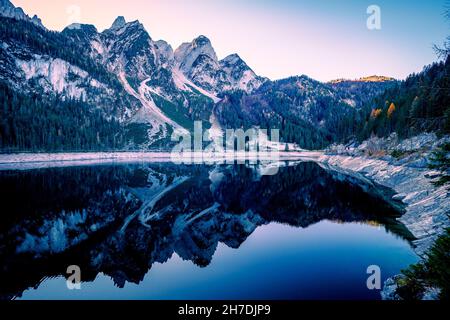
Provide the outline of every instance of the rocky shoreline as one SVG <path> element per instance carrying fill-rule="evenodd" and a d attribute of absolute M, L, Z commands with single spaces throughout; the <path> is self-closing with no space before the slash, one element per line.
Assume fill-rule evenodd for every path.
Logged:
<path fill-rule="evenodd" d="M 429 158 L 432 152 L 441 144 L 448 141 L 448 136 L 438 140 L 434 134 L 425 134 L 399 143 L 393 143 L 396 137 L 364 143 L 358 147 L 348 146 L 335 146 L 327 151 L 323 156 L 319 157 L 318 162 L 329 170 L 333 170 L 364 179 L 368 179 L 375 183 L 392 189 L 396 194 L 392 197 L 391 201 L 401 201 L 405 206 L 406 213 L 399 219 L 416 238 L 413 242 L 415 252 L 423 259 L 438 237 L 443 234 L 450 225 L 450 200 L 448 186 L 435 187 L 433 180 L 439 176 L 439 172 L 428 168 Z M 395 295 L 396 285 L 396 276 L 386 281 L 382 294 L 383 299 L 394 299 L 399 298 Z M 384 148 L 390 151 L 401 150 L 407 156 L 397 158 L 378 152 Z M 437 297 L 436 288 L 430 288 L 430 292 L 425 292 L 424 299 L 432 299 Z M 370 144 L 377 145 L 374 153 L 379 155 L 368 156 L 366 152 Z"/>
<path fill-rule="evenodd" d="M 392 200 L 396 201 L 401 200 L 406 206 L 406 213 L 399 219 L 411 232 L 417 240 L 414 241 L 415 250 L 418 255 L 422 257 L 426 251 L 430 248 L 438 236 L 442 234 L 446 227 L 450 226 L 450 221 L 447 215 L 450 207 L 450 197 L 448 197 L 448 192 L 445 186 L 437 188 L 432 184 L 432 177 L 437 175 L 437 171 L 421 168 L 412 168 L 405 165 L 398 165 L 392 164 L 387 161 L 367 158 L 335 155 L 324 155 L 318 159 L 318 162 L 330 169 L 350 175 L 356 175 L 362 178 L 367 178 L 378 184 L 388 187 L 395 191 L 396 193 Z"/>

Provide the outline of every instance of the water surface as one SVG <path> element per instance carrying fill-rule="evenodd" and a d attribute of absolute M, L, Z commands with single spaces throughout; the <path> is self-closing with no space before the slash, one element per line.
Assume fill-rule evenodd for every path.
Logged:
<path fill-rule="evenodd" d="M 263 176 L 261 165 L 179 165 L 167 164 L 143 164 L 111 165 L 0 172 L 0 195 L 3 222 L 0 227 L 0 258 L 3 264 L 0 274 L 0 299 L 19 299 L 380 299 L 379 291 L 366 288 L 367 266 L 380 265 L 383 281 L 417 260 L 411 247 L 409 232 L 395 220 L 401 213 L 396 206 L 385 201 L 389 191 L 344 175 L 325 170 L 313 163 L 286 163 L 275 176 Z M 82 290 L 68 291 L 65 281 L 66 270 L 69 265 L 79 265 L 82 271 Z"/>

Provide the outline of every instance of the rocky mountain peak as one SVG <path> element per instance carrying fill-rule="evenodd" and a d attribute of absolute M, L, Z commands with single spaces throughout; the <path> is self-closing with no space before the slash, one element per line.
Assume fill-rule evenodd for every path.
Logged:
<path fill-rule="evenodd" d="M 29 21 L 37 26 L 42 27 L 40 28 L 45 28 L 42 24 L 41 20 L 35 15 L 31 18 L 26 14 L 24 13 L 23 9 L 19 7 L 15 7 L 9 0 L 0 0 L 0 16 L 2 16 L 19 20 L 24 20 Z"/>
<path fill-rule="evenodd" d="M 43 26 L 41 19 L 36 15 L 34 15 L 31 19 L 32 22 L 37 25 Z"/>
<path fill-rule="evenodd" d="M 231 86 L 233 90 L 237 88 L 245 91 L 250 92 L 260 87 L 267 79 L 257 76 L 256 74 L 238 54 L 231 54 L 220 61 L 220 66 L 223 71 L 228 75 Z"/>
<path fill-rule="evenodd" d="M 212 46 L 211 41 L 207 37 L 203 36 L 199 36 L 190 43 L 184 43 L 176 50 L 174 55 L 175 59 L 178 64 L 180 69 L 186 74 L 191 73 L 193 65 L 199 57 L 203 56 L 209 57 L 213 62 L 218 63 L 218 59 L 215 51 Z"/>
<path fill-rule="evenodd" d="M 136 36 L 140 36 L 145 33 L 145 35 L 149 37 L 149 35 L 142 24 L 138 20 L 127 22 L 123 16 L 118 16 L 115 20 L 110 28 L 103 31 L 103 33 L 116 35 L 117 36 L 121 36 L 125 38 L 130 37 L 130 40 Z"/>
<path fill-rule="evenodd" d="M 243 62 L 243 61 L 238 54 L 234 53 L 229 55 L 220 61 L 232 64 L 235 64 L 241 61 Z"/>
<path fill-rule="evenodd" d="M 234 71 L 243 72 L 248 70 L 253 72 L 250 68 L 241 57 L 237 54 L 231 54 L 226 57 L 219 62 L 221 67 L 222 68 L 227 72 L 232 72 Z"/>
<path fill-rule="evenodd" d="M 78 43 L 82 43 L 85 44 L 84 48 L 86 49 L 91 47 L 91 41 L 97 38 L 98 32 L 95 26 L 88 24 L 73 23 L 66 27 L 62 32 L 62 34 L 67 35 Z"/>
<path fill-rule="evenodd" d="M 170 44 L 163 40 L 159 40 L 154 43 L 155 47 L 155 48 L 161 57 L 163 57 L 164 61 L 162 62 L 171 62 L 174 58 L 174 54 L 173 49 Z"/>
<path fill-rule="evenodd" d="M 207 46 L 211 46 L 211 42 L 206 36 L 202 35 L 200 35 L 192 41 L 193 48 L 194 47 L 200 47 Z"/>
<path fill-rule="evenodd" d="M 126 21 L 124 17 L 122 16 L 118 16 L 113 23 L 110 29 L 112 30 L 116 30 L 121 28 L 126 25 Z"/>

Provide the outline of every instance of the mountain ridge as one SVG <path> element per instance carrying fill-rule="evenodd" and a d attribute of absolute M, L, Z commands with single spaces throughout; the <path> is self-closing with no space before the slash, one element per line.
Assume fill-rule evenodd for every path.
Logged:
<path fill-rule="evenodd" d="M 359 78 L 354 80 L 342 78 L 329 81 L 328 82 L 328 83 L 333 84 L 338 84 L 344 82 L 373 82 L 387 82 L 398 81 L 394 78 L 385 76 L 371 75 L 373 76 L 368 76 Z"/>
<path fill-rule="evenodd" d="M 36 14 L 32 17 L 30 17 L 26 14 L 25 13 L 22 8 L 18 7 L 16 7 L 8 0 L 0 0 L 0 16 L 3 16 L 13 18 L 20 20 L 24 20 L 29 21 L 36 25 L 37 26 L 45 29 L 44 25 L 43 25 L 41 20 Z"/>
<path fill-rule="evenodd" d="M 375 106 L 370 105 L 372 99 L 392 87 L 396 87 L 399 81 L 383 76 L 371 76 L 353 80 L 346 80 L 324 83 L 303 75 L 274 81 L 257 75 L 245 61 L 235 52 L 219 60 L 210 39 L 203 35 L 182 44 L 176 50 L 164 40 L 154 40 L 139 20 L 129 22 L 122 16 L 117 17 L 109 28 L 99 32 L 94 25 L 76 23 L 68 26 L 61 32 L 52 32 L 35 24 L 31 19 L 6 15 L 0 18 L 3 24 L 0 51 L 0 78 L 18 95 L 30 96 L 38 95 L 43 102 L 55 99 L 62 101 L 76 100 L 86 105 L 87 110 L 98 112 L 108 121 L 118 122 L 122 129 L 118 132 L 111 132 L 121 143 L 113 147 L 126 150 L 169 149 L 175 144 L 171 140 L 172 133 L 192 131 L 195 121 L 202 121 L 206 130 L 213 126 L 220 135 L 225 129 L 274 128 L 280 129 L 281 143 L 295 143 L 303 148 L 317 149 L 355 134 L 359 122 L 363 122 Z M 24 121 L 7 111 L 21 106 L 8 106 L 3 109 L 9 122 L 4 124 L 3 135 L 10 135 L 10 127 L 15 128 Z M 8 13 L 17 9 L 7 0 L 1 0 Z M 11 137 L 12 147 L 23 149 L 17 138 Z M 63 136 L 69 133 L 59 126 L 53 130 Z M 95 128 L 83 128 L 79 130 L 90 130 L 95 137 Z M 22 137 L 24 128 L 15 135 Z"/>

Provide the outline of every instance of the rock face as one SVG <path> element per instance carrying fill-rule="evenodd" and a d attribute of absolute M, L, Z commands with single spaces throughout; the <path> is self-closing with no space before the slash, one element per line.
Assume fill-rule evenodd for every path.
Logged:
<path fill-rule="evenodd" d="M 216 53 L 211 44 L 211 42 L 206 36 L 201 36 L 188 43 L 182 44 L 175 52 L 175 60 L 178 68 L 182 71 L 185 76 L 197 85 L 217 95 L 226 91 L 235 90 L 239 89 L 249 93 L 259 88 L 267 79 L 257 76 L 240 57 L 236 54 L 231 55 L 220 61 L 218 59 Z"/>
<path fill-rule="evenodd" d="M 227 75 L 229 83 L 229 87 L 225 87 L 226 90 L 233 89 L 240 89 L 246 92 L 250 93 L 254 91 L 263 85 L 263 84 L 269 80 L 256 75 L 254 71 L 242 60 L 240 56 L 236 54 L 233 54 L 228 56 L 219 62 L 222 69 Z"/>
<path fill-rule="evenodd" d="M 175 58 L 178 64 L 181 71 L 186 74 L 190 74 L 196 64 L 198 68 L 199 62 L 197 61 L 200 57 L 200 60 L 207 60 L 210 62 L 217 62 L 217 56 L 215 51 L 212 46 L 210 41 L 207 37 L 203 36 L 199 36 L 190 43 L 183 43 L 175 52 Z"/>

